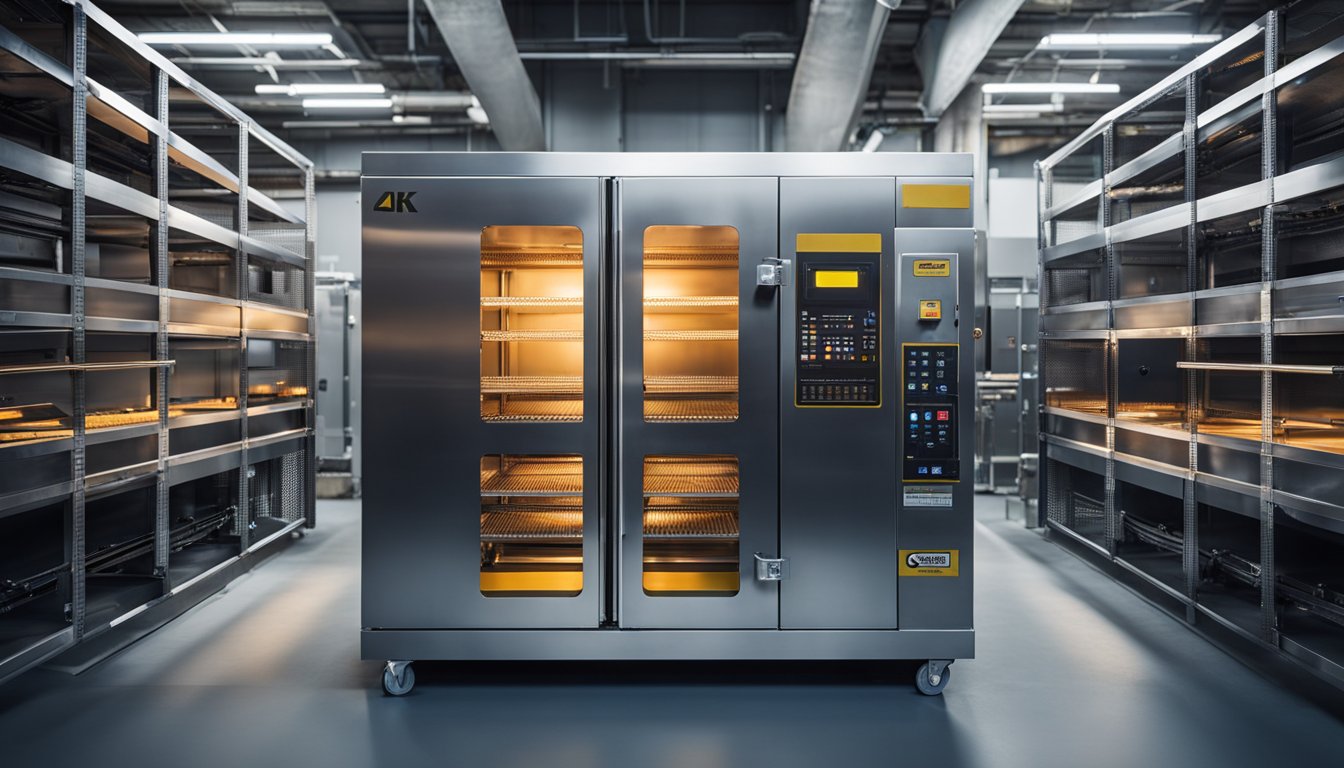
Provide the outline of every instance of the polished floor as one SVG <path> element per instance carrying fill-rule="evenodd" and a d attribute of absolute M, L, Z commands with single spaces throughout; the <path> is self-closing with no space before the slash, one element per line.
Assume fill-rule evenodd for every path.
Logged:
<path fill-rule="evenodd" d="M 359 503 L 322 502 L 318 530 L 169 626 L 78 677 L 43 668 L 0 688 L 0 767 L 83 765 L 190 768 L 281 766 L 473 766 L 546 768 L 565 766 L 890 766 L 1015 768 L 1170 766 L 1338 766 L 1344 753 L 1344 723 L 1290 690 L 1261 677 L 1062 549 L 1002 517 L 1001 500 L 986 497 L 977 511 L 977 660 L 956 663 L 949 690 L 939 699 L 918 695 L 903 666 L 728 665 L 542 666 L 419 665 L 417 691 L 407 698 L 384 698 L 378 688 L 379 664 L 358 660 Z"/>

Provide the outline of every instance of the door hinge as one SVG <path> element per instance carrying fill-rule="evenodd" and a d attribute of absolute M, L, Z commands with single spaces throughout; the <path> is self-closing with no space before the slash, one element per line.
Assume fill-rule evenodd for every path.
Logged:
<path fill-rule="evenodd" d="M 757 267 L 757 286 L 772 286 L 776 287 L 788 285 L 788 276 L 791 260 L 771 257 L 763 260 Z"/>
<path fill-rule="evenodd" d="M 787 558 L 767 558 L 758 553 L 754 554 L 756 566 L 756 580 L 761 581 L 781 581 L 787 579 L 789 574 L 789 562 Z"/>

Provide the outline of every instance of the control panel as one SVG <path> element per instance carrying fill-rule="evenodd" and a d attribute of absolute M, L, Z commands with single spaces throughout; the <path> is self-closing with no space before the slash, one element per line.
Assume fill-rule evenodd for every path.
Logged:
<path fill-rule="evenodd" d="M 902 396 L 904 468 L 904 481 L 959 480 L 959 469 L 957 435 L 958 394 L 957 379 L 959 347 L 955 344 L 905 344 L 902 348 L 903 379 Z"/>
<path fill-rule="evenodd" d="M 880 254 L 834 253 L 798 253 L 796 326 L 798 357 L 795 386 L 795 405 L 802 407 L 828 406 L 875 407 L 881 403 L 880 300 L 881 270 Z"/>

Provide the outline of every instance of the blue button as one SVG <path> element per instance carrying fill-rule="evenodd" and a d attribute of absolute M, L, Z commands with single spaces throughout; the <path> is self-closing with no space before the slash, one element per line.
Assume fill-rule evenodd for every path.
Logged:
<path fill-rule="evenodd" d="M 934 466 L 932 469 L 932 475 L 943 475 L 943 466 Z"/>
<path fill-rule="evenodd" d="M 933 413 L 930 411 L 924 411 L 923 416 L 924 420 L 929 421 L 933 420 Z"/>
<path fill-rule="evenodd" d="M 917 422 L 919 419 L 918 414 L 915 412 L 911 412 L 910 415 L 910 420 L 913 422 Z"/>
<path fill-rule="evenodd" d="M 929 474 L 929 466 L 919 466 L 917 470 L 917 474 L 924 475 Z"/>

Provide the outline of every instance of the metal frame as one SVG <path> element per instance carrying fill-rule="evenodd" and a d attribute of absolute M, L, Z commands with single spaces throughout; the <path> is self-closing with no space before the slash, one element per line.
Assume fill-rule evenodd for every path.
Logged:
<path fill-rule="evenodd" d="M 0 517 L 65 500 L 68 627 L 0 659 L 0 682 L 65 651 L 71 656 L 109 652 L 185 610 L 273 551 L 285 534 L 315 523 L 313 477 L 313 286 L 314 204 L 312 163 L 143 43 L 88 0 L 68 0 L 68 65 L 24 41 L 22 31 L 0 28 L 0 46 L 72 91 L 73 107 L 66 141 L 73 151 L 69 162 L 0 137 L 0 164 L 69 191 L 69 274 L 0 267 L 0 281 L 64 286 L 69 292 L 69 311 L 9 311 L 0 305 L 0 327 L 28 331 L 61 330 L 70 335 L 72 354 L 68 363 L 0 367 L 0 376 L 63 371 L 70 373 L 74 409 L 72 437 L 0 445 L 0 470 L 24 477 L 23 463 L 68 455 L 69 472 L 54 482 L 39 476 L 0 498 Z M 151 577 L 163 581 L 159 596 L 119 616 L 91 618 L 86 580 L 86 498 L 127 489 L 123 479 L 152 488 L 154 534 Z M 182 583 L 171 583 L 172 519 L 169 488 L 176 483 L 234 470 L 239 470 L 238 553 Z M 170 415 L 169 388 L 174 362 L 168 348 L 171 338 L 190 335 L 235 339 L 240 355 L 240 407 L 232 412 Z M 149 284 L 139 284 L 85 275 L 86 203 L 89 199 L 110 204 L 148 221 L 150 227 Z M 302 515 L 260 541 L 249 541 L 247 463 L 297 451 L 302 452 L 306 476 Z M 137 190 L 88 170 L 90 106 L 117 115 L 143 127 L 152 176 L 151 194 Z M 306 343 L 308 396 L 295 402 L 248 408 L 246 351 L 248 337 L 297 340 Z M 237 250 L 237 298 L 223 298 L 169 288 L 169 228 L 181 229 Z M 158 417 L 149 423 L 89 430 L 86 423 L 86 376 L 97 370 L 153 369 L 150 391 Z M 168 98 L 170 87 L 187 89 L 237 127 L 241 163 L 237 174 L 170 129 L 173 111 Z M 149 65 L 154 107 L 150 115 L 88 75 L 90 25 Z M 172 204 L 169 195 L 169 162 L 176 162 L 238 196 L 236 219 L 232 228 L 217 225 Z M 303 179 L 304 215 L 295 215 L 249 184 L 247 151 L 253 140 L 294 166 Z M 302 271 L 306 304 L 300 310 L 249 300 L 247 263 L 251 254 Z M 149 359 L 115 363 L 87 362 L 86 341 L 90 332 L 130 332 L 154 339 Z M 87 294 L 95 290 L 103 294 L 147 297 L 155 308 L 152 317 L 89 317 Z M 172 435 L 194 427 L 235 421 L 238 439 L 174 454 Z M 88 468 L 89 448 L 130 439 L 151 439 L 150 460 L 128 455 L 124 466 Z M 249 212 L 302 229 L 304 245 L 298 252 L 248 233 Z M 296 428 L 249 436 L 248 417 L 299 410 Z M 192 315 L 193 307 L 230 307 L 236 320 L 227 325 L 199 324 Z M 135 630 L 110 631 L 121 625 Z"/>
<path fill-rule="evenodd" d="M 1278 174 L 1277 90 L 1344 53 L 1343 37 L 1280 67 L 1281 11 L 1275 11 L 1220 43 L 1129 102 L 1114 110 L 1038 165 L 1040 274 L 1043 285 L 1056 259 L 1105 245 L 1110 286 L 1106 301 L 1051 307 L 1047 293 L 1041 302 L 1042 342 L 1107 337 L 1111 356 L 1105 440 L 1085 441 L 1096 415 L 1051 407 L 1041 408 L 1041 508 L 1072 503 L 1061 496 L 1072 491 L 1045 479 L 1048 472 L 1090 471 L 1104 478 L 1107 532 L 1101 544 L 1079 534 L 1068 520 L 1050 520 L 1050 529 L 1081 542 L 1155 589 L 1192 625 L 1210 620 L 1262 645 L 1288 654 L 1337 685 L 1344 685 L 1344 658 L 1329 658 L 1280 632 L 1275 522 L 1287 517 L 1309 526 L 1344 534 L 1344 498 L 1328 493 L 1344 455 L 1274 442 L 1275 373 L 1342 375 L 1344 368 L 1336 365 L 1288 365 L 1275 361 L 1276 338 L 1285 333 L 1344 333 L 1344 313 L 1336 310 L 1340 273 L 1277 280 L 1275 204 L 1344 185 L 1344 162 L 1333 158 L 1286 173 Z M 1258 549 L 1245 555 L 1258 558 L 1259 619 L 1251 626 L 1207 602 L 1203 591 L 1199 508 L 1205 503 L 1248 516 L 1253 508 L 1259 531 Z M 1185 392 L 1186 421 L 1179 430 L 1115 419 L 1117 393 L 1115 346 L 1120 339 L 1183 339 L 1183 357 L 1175 366 Z M 1119 527 L 1115 478 L 1118 471 L 1129 481 L 1181 497 L 1180 585 L 1177 589 L 1116 549 Z M 1186 199 L 1116 225 L 1103 216 L 1101 233 L 1059 244 L 1050 241 L 1052 219 L 1104 195 L 1113 186 L 1179 153 L 1184 152 Z M 1217 194 L 1200 196 L 1196 159 L 1200 131 L 1218 119 L 1257 102 L 1261 117 L 1261 168 L 1259 180 Z M 1260 281 L 1199 290 L 1199 223 L 1242 212 L 1260 212 Z M 1118 300 L 1115 245 L 1120 243 L 1185 228 L 1187 247 L 1185 292 Z M 1247 440 L 1199 431 L 1202 377 L 1214 371 L 1256 374 L 1260 392 L 1259 435 Z M 1187 91 L 1184 129 L 1118 169 L 1112 167 L 1110 140 L 1117 120 L 1183 82 Z M 1201 71 L 1257 37 L 1264 44 L 1264 72 L 1256 81 L 1201 112 L 1196 107 Z M 1104 183 L 1091 183 L 1060 205 L 1053 201 L 1056 168 L 1099 135 L 1107 138 Z M 1258 363 L 1230 363 L 1199 359 L 1201 339 L 1239 337 L 1259 341 Z M 1116 451 L 1117 427 L 1122 428 L 1130 445 L 1145 446 L 1138 455 Z M 1161 448 L 1164 442 L 1186 441 L 1183 461 Z M 1043 403 L 1053 381 L 1043 360 L 1039 391 Z"/>

